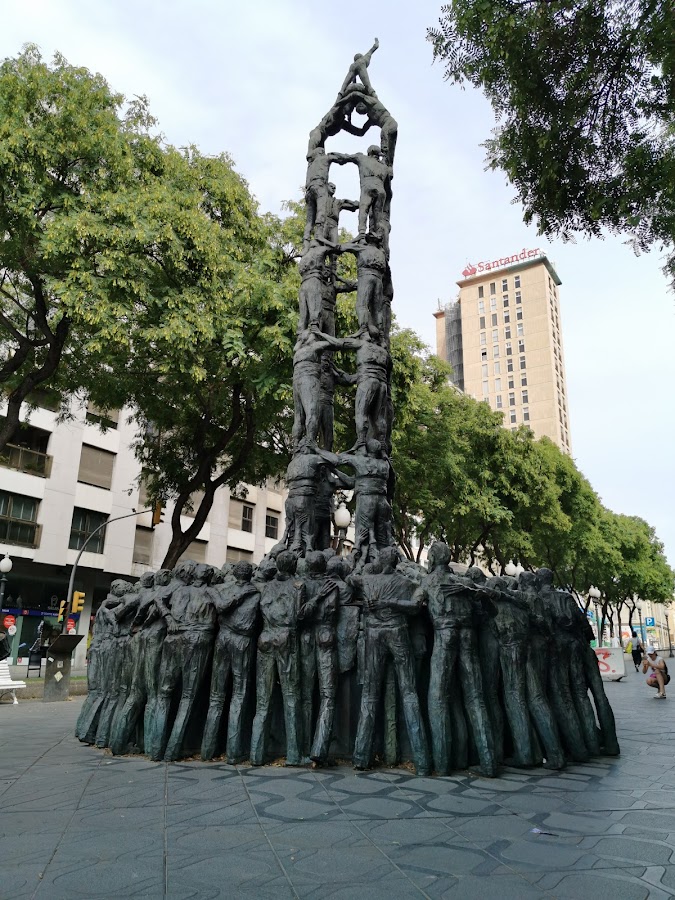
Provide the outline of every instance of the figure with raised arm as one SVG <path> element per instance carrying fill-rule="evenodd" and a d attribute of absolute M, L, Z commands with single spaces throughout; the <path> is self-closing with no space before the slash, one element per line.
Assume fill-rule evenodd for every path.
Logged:
<path fill-rule="evenodd" d="M 294 422 L 292 431 L 293 445 L 295 450 L 305 445 L 315 449 L 319 430 L 321 406 L 321 368 L 323 351 L 332 348 L 327 336 L 322 334 L 316 326 L 312 329 L 304 330 L 299 334 L 294 348 L 293 369 Z"/>
<path fill-rule="evenodd" d="M 330 165 L 335 162 L 340 165 L 353 160 L 350 156 L 338 153 L 326 153 L 323 147 L 318 146 L 307 155 L 308 165 L 306 179 L 305 196 L 307 215 L 303 243 L 304 251 L 308 249 L 311 237 L 315 227 L 323 230 L 327 209 L 327 203 L 330 197 L 328 186 Z"/>
<path fill-rule="evenodd" d="M 389 166 L 393 166 L 398 130 L 398 123 L 375 95 L 366 93 L 358 83 L 348 88 L 344 95 L 338 99 L 336 106 L 342 106 L 351 113 L 353 109 L 361 115 L 367 115 L 368 119 L 363 128 L 367 130 L 374 125 L 381 128 L 381 150 L 384 158 Z"/>
<path fill-rule="evenodd" d="M 348 72 L 339 91 L 338 98 L 343 95 L 349 85 L 356 82 L 358 76 L 364 88 L 371 94 L 375 93 L 369 78 L 367 70 L 373 55 L 379 46 L 379 41 L 376 37 L 373 44 L 366 54 L 355 54 L 354 60 L 350 65 Z"/>
<path fill-rule="evenodd" d="M 389 460 L 383 455 L 381 442 L 369 439 L 365 444 L 360 444 L 355 453 L 342 453 L 338 455 L 319 450 L 319 454 L 334 465 L 345 465 L 353 469 L 355 474 L 354 489 L 356 502 L 355 519 L 355 534 L 354 553 L 358 555 L 362 564 L 378 551 L 392 546 L 391 515 L 391 507 L 388 497 L 392 472 Z"/>
<path fill-rule="evenodd" d="M 390 367 L 390 355 L 379 337 L 375 340 L 366 329 L 362 337 L 334 338 L 328 335 L 316 333 L 330 346 L 343 350 L 356 350 L 357 371 L 356 376 L 355 421 L 357 437 L 357 446 L 363 445 L 368 438 L 377 440 L 384 444 L 388 441 L 387 426 L 387 400 L 388 378 Z"/>

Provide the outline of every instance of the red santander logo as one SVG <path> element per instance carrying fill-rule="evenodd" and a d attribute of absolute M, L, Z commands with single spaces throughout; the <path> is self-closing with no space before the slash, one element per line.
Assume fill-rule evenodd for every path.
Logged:
<path fill-rule="evenodd" d="M 477 270 L 476 267 L 469 263 L 462 273 L 464 277 L 470 277 L 476 274 Z"/>

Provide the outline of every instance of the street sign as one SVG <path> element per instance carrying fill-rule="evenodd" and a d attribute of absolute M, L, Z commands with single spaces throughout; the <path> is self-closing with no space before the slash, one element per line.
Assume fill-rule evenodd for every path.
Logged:
<path fill-rule="evenodd" d="M 8 629 L 16 624 L 16 620 L 15 616 L 11 615 L 6 615 L 3 620 L 4 629 Z"/>
<path fill-rule="evenodd" d="M 655 618 L 653 617 L 645 617 L 645 625 L 648 627 L 654 627 L 655 625 Z"/>
<path fill-rule="evenodd" d="M 7 633 L 12 637 L 16 634 L 17 630 L 17 629 L 16 625 L 10 625 L 7 629 Z"/>
<path fill-rule="evenodd" d="M 66 629 L 69 634 L 71 633 L 75 633 L 75 620 L 71 618 L 68 618 L 67 623 L 67 629 Z"/>

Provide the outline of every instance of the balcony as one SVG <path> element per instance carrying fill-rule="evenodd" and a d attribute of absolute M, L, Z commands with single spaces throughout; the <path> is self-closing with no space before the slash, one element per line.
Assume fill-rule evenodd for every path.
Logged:
<path fill-rule="evenodd" d="M 42 526 L 36 523 L 19 519 L 0 516 L 0 542 L 7 544 L 31 548 L 38 548 L 40 544 L 41 532 Z"/>
<path fill-rule="evenodd" d="M 52 456 L 39 451 L 11 444 L 7 444 L 4 450 L 0 451 L 0 466 L 44 478 L 50 478 L 52 464 Z"/>

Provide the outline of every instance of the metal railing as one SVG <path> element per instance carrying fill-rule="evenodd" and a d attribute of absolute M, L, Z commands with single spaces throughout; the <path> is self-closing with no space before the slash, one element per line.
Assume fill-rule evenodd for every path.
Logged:
<path fill-rule="evenodd" d="M 0 454 L 0 466 L 12 469 L 45 478 L 50 477 L 52 464 L 52 455 L 11 444 L 7 444 Z"/>
<path fill-rule="evenodd" d="M 32 548 L 36 548 L 40 546 L 42 526 L 36 523 L 24 520 L 0 516 L 0 542 L 7 544 Z"/>

